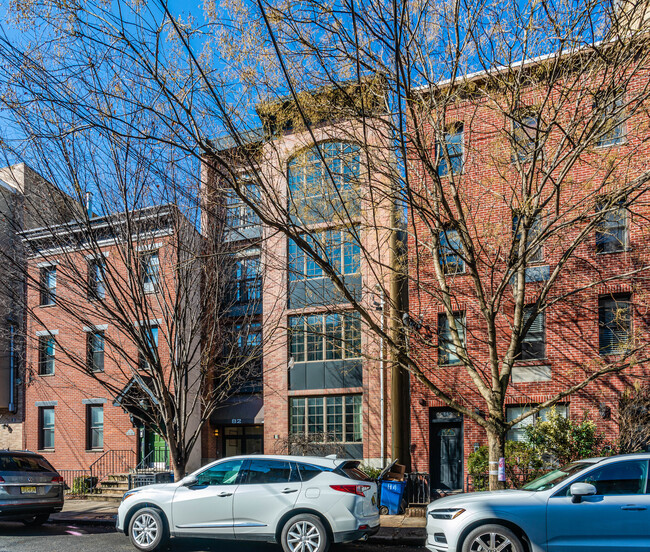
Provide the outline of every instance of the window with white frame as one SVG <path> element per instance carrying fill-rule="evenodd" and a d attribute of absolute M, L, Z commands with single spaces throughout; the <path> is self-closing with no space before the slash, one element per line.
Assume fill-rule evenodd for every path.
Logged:
<path fill-rule="evenodd" d="M 631 295 L 628 293 L 620 293 L 600 297 L 598 302 L 599 318 L 599 350 L 601 355 L 620 355 L 624 354 L 630 350 L 632 337 L 632 328 Z"/>
<path fill-rule="evenodd" d="M 87 405 L 87 450 L 99 450 L 103 449 L 104 439 L 104 416 L 103 405 Z"/>
<path fill-rule="evenodd" d="M 447 316 L 444 312 L 438 315 L 438 365 L 453 365 L 460 364 L 461 360 L 458 354 L 458 351 L 453 339 L 452 332 Z M 456 328 L 461 344 L 465 347 L 465 318 L 464 313 L 454 313 L 454 319 Z"/>
<path fill-rule="evenodd" d="M 56 301 L 57 267 L 49 265 L 40 269 L 40 305 L 45 306 L 50 305 L 54 305 Z"/>
<path fill-rule="evenodd" d="M 105 299 L 106 290 L 105 285 L 105 274 L 106 268 L 104 259 L 92 259 L 88 261 L 88 300 Z"/>
<path fill-rule="evenodd" d="M 54 449 L 55 413 L 54 407 L 39 407 L 39 449 L 41 450 Z"/>
<path fill-rule="evenodd" d="M 539 420 L 544 421 L 548 420 L 549 415 L 554 408 L 556 413 L 564 418 L 568 417 L 568 405 L 564 404 L 558 404 L 552 407 L 545 408 L 536 413 L 525 418 L 513 426 L 508 432 L 507 439 L 513 441 L 526 441 L 526 427 L 535 423 Z M 506 406 L 506 421 L 511 422 L 535 406 L 534 405 L 526 406 L 521 406 Z"/>
<path fill-rule="evenodd" d="M 439 236 L 440 242 L 439 258 L 443 273 L 448 275 L 461 274 L 465 272 L 465 263 L 462 254 L 462 244 L 457 230 L 453 229 L 446 229 L 441 231 Z"/>
<path fill-rule="evenodd" d="M 606 200 L 601 200 L 596 207 L 597 212 L 602 218 L 596 227 L 596 253 L 609 253 L 625 251 L 627 247 L 627 241 L 628 237 L 627 226 L 628 215 L 627 210 L 622 201 L 612 204 Z"/>
<path fill-rule="evenodd" d="M 93 331 L 87 332 L 87 369 L 91 372 L 104 372 L 104 366 L 105 335 L 103 330 Z"/>
<path fill-rule="evenodd" d="M 601 147 L 611 146 L 623 143 L 625 140 L 626 129 L 625 118 L 625 91 L 618 89 L 611 89 L 597 94 L 594 106 L 597 114 L 597 124 L 599 129 L 598 134 L 597 145 Z"/>
<path fill-rule="evenodd" d="M 159 290 L 160 282 L 160 266 L 159 251 L 149 251 L 140 255 L 142 285 L 145 293 L 154 293 Z"/>
<path fill-rule="evenodd" d="M 463 166 L 463 153 L 464 127 L 463 123 L 455 123 L 450 125 L 444 134 L 443 139 L 437 143 L 438 175 L 442 177 L 451 174 L 458 174 L 462 172 Z"/>
<path fill-rule="evenodd" d="M 145 329 L 146 350 L 140 349 L 138 354 L 139 358 L 139 365 L 141 368 L 146 370 L 151 369 L 151 360 L 158 357 L 159 329 L 157 325 L 151 325 Z"/>
<path fill-rule="evenodd" d="M 38 341 L 38 355 L 39 375 L 54 375 L 55 371 L 55 354 L 56 344 L 55 337 L 51 335 L 45 335 L 43 336 L 39 336 Z"/>
<path fill-rule="evenodd" d="M 522 337 L 517 358 L 519 360 L 540 360 L 546 358 L 546 341 L 545 312 L 538 312 L 527 331 Z M 534 306 L 525 306 L 523 316 L 523 329 L 530 321 L 534 311 Z"/>

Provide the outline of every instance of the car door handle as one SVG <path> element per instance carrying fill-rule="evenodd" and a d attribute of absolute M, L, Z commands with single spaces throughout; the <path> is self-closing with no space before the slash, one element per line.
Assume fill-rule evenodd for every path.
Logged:
<path fill-rule="evenodd" d="M 621 507 L 621 510 L 636 511 L 643 511 L 647 509 L 645 506 L 635 505 L 627 505 Z"/>
<path fill-rule="evenodd" d="M 233 493 L 229 492 L 223 492 L 216 496 L 221 497 L 227 497 L 232 496 Z"/>
<path fill-rule="evenodd" d="M 294 493 L 298 491 L 298 489 L 294 489 L 286 488 L 280 492 L 284 493 L 282 494 L 287 494 Z"/>

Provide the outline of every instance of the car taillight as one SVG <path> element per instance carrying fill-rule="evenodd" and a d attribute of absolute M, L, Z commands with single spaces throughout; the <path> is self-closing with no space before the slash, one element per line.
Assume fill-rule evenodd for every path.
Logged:
<path fill-rule="evenodd" d="M 52 478 L 52 482 L 55 483 L 62 483 L 64 482 L 64 478 L 61 476 L 56 476 Z"/>
<path fill-rule="evenodd" d="M 332 489 L 337 491 L 342 492 L 353 494 L 360 496 L 365 497 L 365 492 L 372 487 L 368 485 L 329 485 Z"/>
<path fill-rule="evenodd" d="M 4 483 L 5 481 L 3 477 L 1 475 L 0 477 L 0 483 Z"/>

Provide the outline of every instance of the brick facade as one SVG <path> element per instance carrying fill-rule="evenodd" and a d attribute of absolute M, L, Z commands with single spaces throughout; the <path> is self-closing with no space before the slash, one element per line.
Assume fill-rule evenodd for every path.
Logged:
<path fill-rule="evenodd" d="M 580 245 L 553 288 L 552 298 L 570 295 L 551 306 L 546 314 L 546 359 L 517 362 L 507 397 L 507 404 L 521 406 L 539 404 L 581 380 L 600 362 L 598 308 L 599 296 L 630 292 L 633 306 L 633 333 L 640 344 L 648 341 L 647 299 L 648 285 L 642 273 L 622 280 L 614 277 L 647 266 L 650 259 L 647 196 L 642 194 L 627 220 L 629 241 L 626 251 L 597 254 L 594 233 Z M 491 255 L 500 247 L 507 248 L 512 236 L 513 214 L 504 198 L 513 191 L 509 184 L 520 178 L 510 159 L 512 148 L 504 130 L 511 122 L 489 96 L 463 97 L 447 107 L 446 123 L 462 122 L 464 159 L 462 180 L 464 206 L 471 215 L 470 230 Z M 620 144 L 588 149 L 563 180 L 563 202 L 574 204 L 589 200 L 593 212 L 594 192 L 608 170 L 615 166 L 613 182 L 619 179 L 629 182 L 646 171 L 648 127 L 646 113 L 640 109 L 626 124 L 626 139 Z M 644 362 L 618 375 L 606 376 L 562 401 L 572 419 L 589 418 L 611 440 L 615 439 L 617 430 L 615 415 L 621 391 L 649 373 Z M 437 289 L 433 259 L 421 249 L 414 236 L 426 239 L 428 229 L 416 213 L 415 224 L 410 223 L 409 253 L 412 271 L 418 262 L 418 281 L 412 278 L 410 288 L 410 313 L 430 330 L 434 341 L 443 307 L 432 296 L 421 292 L 425 288 Z M 430 422 L 437 412 L 448 408 L 421 384 L 412 380 L 411 448 L 414 471 L 429 472 L 435 462 L 433 434 L 438 426 Z M 430 380 L 470 409 L 488 410 L 465 369 L 460 366 L 438 366 L 436 347 L 424 347 L 419 339 L 412 339 L 411 351 Z M 466 273 L 447 277 L 456 310 L 465 314 L 467 329 L 466 341 L 468 352 L 476 366 L 484 367 L 489 379 L 489 360 L 486 347 L 481 345 L 486 329 L 470 278 Z M 485 429 L 466 417 L 462 422 L 463 486 L 466 482 L 468 456 L 478 445 L 487 444 Z M 543 259 L 536 266 L 553 268 L 564 251 L 563 245 L 576 236 L 581 226 L 577 223 L 543 244 Z M 512 303 L 505 300 L 502 309 L 504 316 L 498 321 L 500 350 L 505 352 L 510 338 L 506 313 L 512 314 Z M 423 169 L 413 162 L 411 177 L 418 187 L 431 184 Z M 644 70 L 627 86 L 627 94 L 643 96 Z M 537 105 L 545 91 L 529 90 L 522 97 L 522 105 Z M 525 302 L 532 301 L 541 284 L 528 282 Z M 552 132 L 547 145 L 552 149 L 560 138 Z M 598 193 L 603 194 L 614 189 L 613 185 L 604 185 Z M 569 102 L 565 105 L 567 118 L 576 104 Z M 576 98 L 585 91 L 575 87 Z M 430 125 L 427 131 L 433 136 L 435 131 Z M 596 280 L 604 283 L 591 286 Z M 498 264 L 494 273 L 499 276 Z"/>

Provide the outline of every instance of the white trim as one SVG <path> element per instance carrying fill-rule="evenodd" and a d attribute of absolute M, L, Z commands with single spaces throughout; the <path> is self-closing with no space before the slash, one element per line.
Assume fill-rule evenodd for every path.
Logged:
<path fill-rule="evenodd" d="M 46 330 L 36 331 L 35 334 L 37 337 L 48 336 L 54 336 L 58 335 L 59 331 L 58 329 L 56 330 Z"/>
<path fill-rule="evenodd" d="M 53 260 L 55 261 L 47 261 L 39 263 L 35 266 L 38 268 L 42 268 L 55 267 L 61 263 L 57 260 Z"/>
<path fill-rule="evenodd" d="M 104 331 L 108 329 L 108 324 L 102 324 L 104 325 L 88 326 L 83 326 L 82 330 L 84 331 L 82 332 L 87 332 Z"/>
<path fill-rule="evenodd" d="M 150 319 L 152 320 L 144 321 L 133 321 L 134 326 L 141 326 L 147 324 L 150 326 L 161 326 L 163 323 L 163 319 Z"/>
<path fill-rule="evenodd" d="M 92 253 L 85 256 L 85 259 L 88 261 L 96 260 L 100 257 L 102 257 L 106 258 L 110 256 L 110 252 L 100 252 L 98 253 Z"/>
<path fill-rule="evenodd" d="M 140 245 L 136 247 L 136 251 L 140 252 L 145 251 L 154 251 L 159 249 L 163 247 L 164 244 L 161 242 L 157 242 L 152 244 Z"/>

